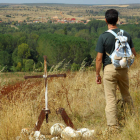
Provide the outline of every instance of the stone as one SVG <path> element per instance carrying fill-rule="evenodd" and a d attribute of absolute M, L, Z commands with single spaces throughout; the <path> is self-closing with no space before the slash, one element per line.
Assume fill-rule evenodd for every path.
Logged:
<path fill-rule="evenodd" d="M 77 131 L 83 134 L 84 133 L 90 130 L 87 128 L 80 128 L 78 129 L 77 130 Z"/>
<path fill-rule="evenodd" d="M 29 140 L 46 140 L 45 136 L 40 134 L 40 131 L 32 131 L 29 137 Z"/>
<path fill-rule="evenodd" d="M 83 133 L 82 138 L 82 140 L 88 140 L 86 139 L 91 140 L 95 139 L 94 138 L 94 130 L 88 130 L 90 131 L 85 131 L 87 132 Z"/>
<path fill-rule="evenodd" d="M 64 125 L 60 123 L 58 123 L 54 124 L 50 129 L 50 132 L 52 136 L 61 136 L 61 132 L 65 129 L 65 125 Z"/>
<path fill-rule="evenodd" d="M 67 127 L 62 131 L 61 136 L 64 140 L 81 140 L 82 136 L 82 133 L 78 131 L 76 131 L 70 127 Z"/>
<path fill-rule="evenodd" d="M 51 140 L 61 140 L 61 138 L 59 137 L 55 137 L 51 138 Z"/>
<path fill-rule="evenodd" d="M 21 131 L 20 135 L 20 139 L 23 140 L 28 140 L 29 139 L 30 131 L 28 128 L 23 128 Z"/>
<path fill-rule="evenodd" d="M 40 135 L 40 131 L 35 131 L 34 133 L 34 137 L 37 137 L 37 139 Z"/>
<path fill-rule="evenodd" d="M 94 130 L 90 130 L 87 128 L 83 128 L 79 129 L 76 131 L 81 132 L 82 136 L 82 140 L 88 140 L 86 139 L 90 140 L 93 140 L 94 138 Z"/>

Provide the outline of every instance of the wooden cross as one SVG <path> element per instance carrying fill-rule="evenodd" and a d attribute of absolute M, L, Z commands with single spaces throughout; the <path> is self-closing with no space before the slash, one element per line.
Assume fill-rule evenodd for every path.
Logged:
<path fill-rule="evenodd" d="M 45 80 L 45 108 L 43 109 L 42 110 L 38 118 L 38 120 L 35 125 L 34 130 L 35 131 L 39 131 L 43 122 L 45 118 L 46 115 L 46 123 L 48 123 L 48 115 L 50 112 L 50 110 L 48 108 L 48 98 L 47 83 L 47 78 L 52 77 L 66 77 L 66 74 L 59 74 L 51 75 L 47 75 L 47 60 L 46 62 L 47 56 L 44 56 L 44 75 L 31 76 L 27 76 L 23 77 L 26 79 L 33 78 L 44 78 Z"/>

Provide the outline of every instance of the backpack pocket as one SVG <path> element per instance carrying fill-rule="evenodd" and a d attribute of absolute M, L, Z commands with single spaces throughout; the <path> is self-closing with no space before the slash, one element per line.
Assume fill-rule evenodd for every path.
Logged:
<path fill-rule="evenodd" d="M 116 55 L 114 57 L 115 60 L 121 60 L 123 58 Z"/>
<path fill-rule="evenodd" d="M 114 58 L 110 60 L 112 60 L 112 63 L 115 67 L 115 69 L 126 68 L 127 68 L 127 59 L 123 57 L 119 56 L 118 57 L 115 53 L 113 57 L 111 58 Z"/>

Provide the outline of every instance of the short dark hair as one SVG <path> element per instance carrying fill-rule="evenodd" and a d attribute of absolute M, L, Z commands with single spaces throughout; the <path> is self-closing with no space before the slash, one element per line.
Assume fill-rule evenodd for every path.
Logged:
<path fill-rule="evenodd" d="M 114 9 L 110 9 L 106 11 L 105 16 L 106 19 L 108 24 L 116 25 L 116 24 L 118 20 L 118 11 Z"/>

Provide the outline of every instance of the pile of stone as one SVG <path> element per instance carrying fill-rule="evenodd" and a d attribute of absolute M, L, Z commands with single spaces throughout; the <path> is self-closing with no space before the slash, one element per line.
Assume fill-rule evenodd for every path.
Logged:
<path fill-rule="evenodd" d="M 58 123 L 56 124 L 55 124 L 50 128 L 50 132 L 51 136 L 49 139 L 47 136 L 40 134 L 40 131 L 31 131 L 30 133 L 30 130 L 25 128 L 21 130 L 21 132 L 20 136 L 17 137 L 16 140 L 94 140 L 94 130 L 90 130 L 87 128 L 83 128 L 75 130 L 70 127 L 65 127 L 65 125 Z"/>

